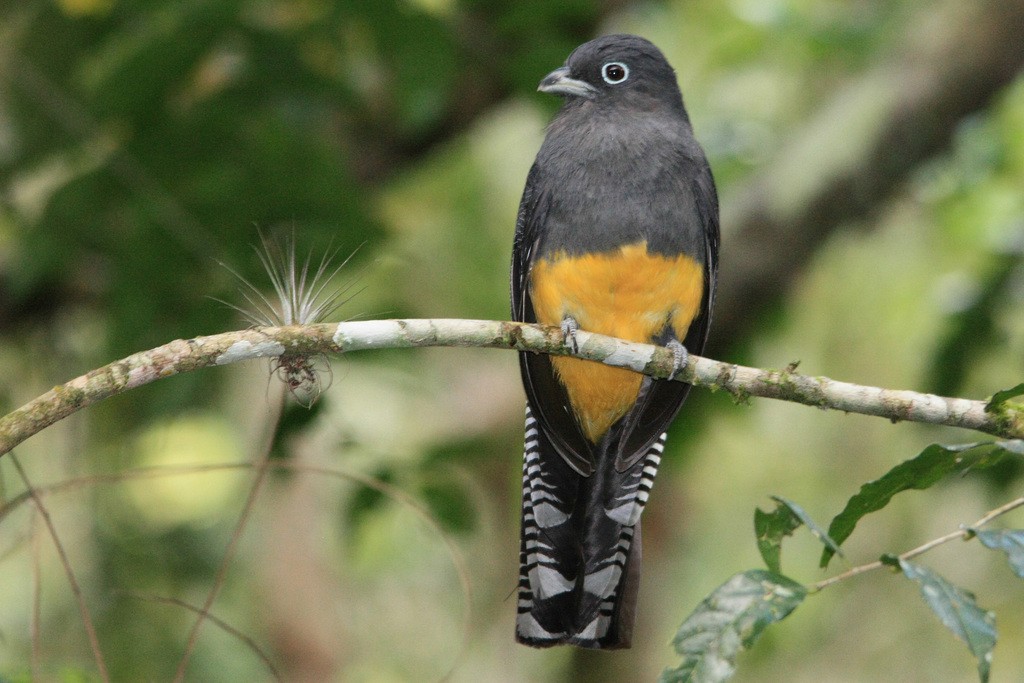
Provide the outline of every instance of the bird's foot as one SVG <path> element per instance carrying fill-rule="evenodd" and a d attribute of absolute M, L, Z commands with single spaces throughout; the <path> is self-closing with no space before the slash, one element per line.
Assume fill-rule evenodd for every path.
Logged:
<path fill-rule="evenodd" d="M 676 339 L 672 339 L 665 346 L 673 352 L 673 369 L 668 378 L 669 380 L 673 380 L 679 372 L 683 370 L 688 365 L 689 353 L 683 344 Z"/>
<path fill-rule="evenodd" d="M 563 337 L 563 343 L 567 344 L 572 349 L 573 353 L 578 353 L 579 347 L 576 334 L 579 329 L 578 323 L 572 316 L 567 316 L 562 319 L 560 326 Z"/>

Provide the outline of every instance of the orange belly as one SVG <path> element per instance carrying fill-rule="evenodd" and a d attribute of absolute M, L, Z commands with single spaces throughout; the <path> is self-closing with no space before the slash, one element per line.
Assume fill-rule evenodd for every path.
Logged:
<path fill-rule="evenodd" d="M 531 297 L 538 322 L 557 326 L 567 316 L 574 317 L 580 329 L 640 342 L 650 342 L 669 325 L 681 341 L 699 310 L 704 288 L 704 270 L 701 264 L 684 254 L 672 257 L 649 253 L 645 242 L 638 242 L 612 251 L 582 256 L 569 256 L 561 252 L 548 259 L 538 259 L 530 273 Z M 573 410 L 585 436 L 596 444 L 610 427 L 630 409 L 637 399 L 642 376 L 631 371 L 566 357 L 553 357 L 552 362 L 559 379 L 566 388 Z"/>

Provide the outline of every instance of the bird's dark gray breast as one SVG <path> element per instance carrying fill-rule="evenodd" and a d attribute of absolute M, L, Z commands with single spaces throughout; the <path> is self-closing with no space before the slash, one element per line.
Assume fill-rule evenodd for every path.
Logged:
<path fill-rule="evenodd" d="M 578 115 L 564 111 L 551 125 L 537 158 L 538 186 L 547 203 L 543 236 L 537 256 L 546 256 L 562 251 L 569 255 L 607 251 L 645 240 L 649 251 L 669 255 L 684 252 L 704 263 L 704 230 L 696 205 L 696 179 L 708 167 L 687 123 L 675 116 L 660 117 L 646 112 L 633 116 Z"/>

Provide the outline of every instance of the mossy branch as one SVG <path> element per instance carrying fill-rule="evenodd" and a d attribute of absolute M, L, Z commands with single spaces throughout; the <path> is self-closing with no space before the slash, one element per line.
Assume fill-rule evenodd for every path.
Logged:
<path fill-rule="evenodd" d="M 337 354 L 362 350 L 440 346 L 495 348 L 574 356 L 640 372 L 658 378 L 667 378 L 672 371 L 673 357 L 671 350 L 580 331 L 577 336 L 579 348 L 576 354 L 564 344 L 559 328 L 510 322 L 451 319 L 407 319 L 314 324 L 305 326 L 266 327 L 173 341 L 160 347 L 128 356 L 56 387 L 0 419 L 0 455 L 8 452 L 27 438 L 71 414 L 98 401 L 148 383 L 180 373 L 262 357 L 308 356 L 318 354 Z M 674 378 L 704 388 L 725 390 L 742 401 L 753 396 L 785 400 L 823 408 L 883 417 L 895 421 L 905 420 L 966 428 L 1005 438 L 1024 438 L 1024 405 L 1006 403 L 987 413 L 986 402 L 865 386 L 798 374 L 792 370 L 766 370 L 731 364 L 691 355 L 687 367 Z"/>

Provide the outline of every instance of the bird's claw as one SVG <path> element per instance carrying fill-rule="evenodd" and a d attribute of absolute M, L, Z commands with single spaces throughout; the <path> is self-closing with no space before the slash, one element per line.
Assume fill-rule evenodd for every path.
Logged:
<path fill-rule="evenodd" d="M 675 339 L 671 339 L 665 346 L 673 352 L 673 369 L 668 378 L 670 380 L 674 379 L 678 373 L 687 366 L 689 357 L 689 352 L 681 342 Z"/>
<path fill-rule="evenodd" d="M 560 327 L 563 338 L 563 343 L 568 345 L 574 353 L 578 353 L 579 347 L 576 334 L 579 329 L 577 321 L 572 316 L 566 316 L 561 322 Z"/>

